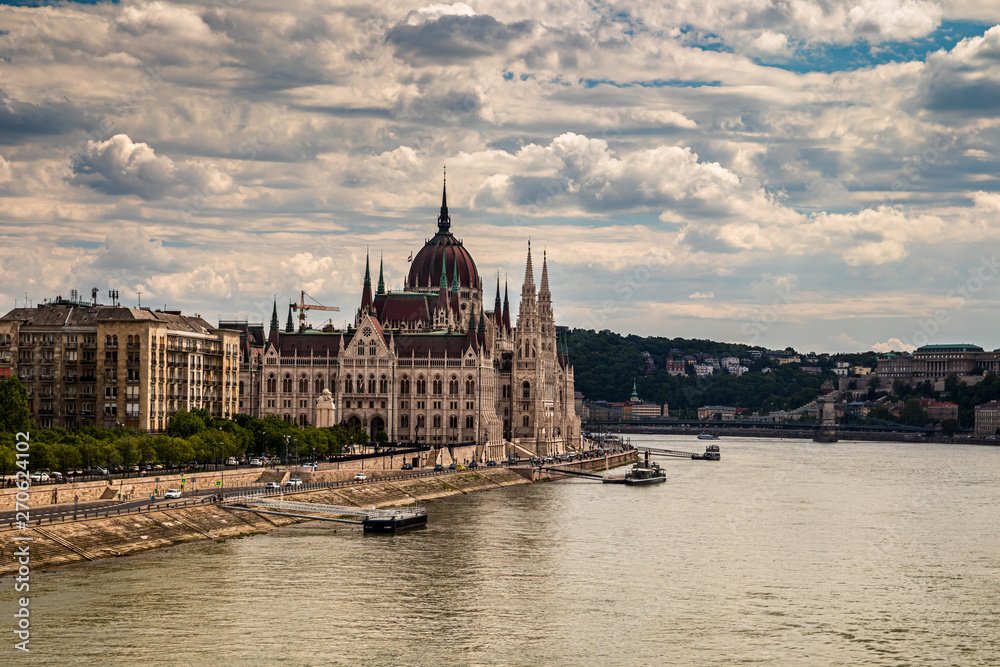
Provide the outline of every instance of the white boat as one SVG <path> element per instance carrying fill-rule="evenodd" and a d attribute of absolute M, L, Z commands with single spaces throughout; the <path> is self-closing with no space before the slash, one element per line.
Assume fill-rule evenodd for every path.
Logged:
<path fill-rule="evenodd" d="M 718 435 L 707 433 L 702 433 L 697 436 L 698 439 L 703 440 L 717 440 L 719 439 Z"/>

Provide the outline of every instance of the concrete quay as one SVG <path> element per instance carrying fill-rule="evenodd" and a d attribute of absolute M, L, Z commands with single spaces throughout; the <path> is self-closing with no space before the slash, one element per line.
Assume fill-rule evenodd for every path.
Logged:
<path fill-rule="evenodd" d="M 546 467 L 554 467 L 567 470 L 603 470 L 635 463 L 638 459 L 638 454 L 635 449 L 607 456 L 607 460 L 603 457 L 582 460 L 566 463 L 547 464 Z M 533 482 L 542 480 L 565 479 L 565 476 L 557 474 L 528 465 L 512 466 L 510 470 Z"/>
<path fill-rule="evenodd" d="M 132 555 L 163 547 L 210 539 L 220 540 L 262 533 L 278 527 L 303 522 L 307 519 L 235 511 L 213 503 L 170 508 L 154 505 L 148 511 L 80 520 L 39 524 L 33 523 L 25 531 L 5 526 L 0 529 L 0 577 L 13 576 L 19 566 L 14 552 L 26 542 L 15 542 L 16 537 L 30 537 L 31 572 L 49 570 L 62 565 L 114 556 Z M 377 478 L 362 484 L 302 492 L 288 491 L 299 501 L 338 505 L 387 508 L 514 485 L 530 483 L 524 477 L 504 468 L 480 469 L 390 480 Z"/>

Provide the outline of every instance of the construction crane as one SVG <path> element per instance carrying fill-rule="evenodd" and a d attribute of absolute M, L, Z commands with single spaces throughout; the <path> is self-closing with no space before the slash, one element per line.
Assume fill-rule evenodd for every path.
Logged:
<path fill-rule="evenodd" d="M 298 304 L 292 303 L 290 306 L 298 311 L 299 329 L 301 331 L 305 330 L 306 326 L 305 317 L 306 319 L 306 310 L 340 311 L 339 307 L 331 307 L 320 305 L 316 299 L 308 295 L 304 291 L 300 291 L 300 301 Z M 307 304 L 304 299 L 308 296 L 311 300 L 316 301 L 316 304 Z"/>

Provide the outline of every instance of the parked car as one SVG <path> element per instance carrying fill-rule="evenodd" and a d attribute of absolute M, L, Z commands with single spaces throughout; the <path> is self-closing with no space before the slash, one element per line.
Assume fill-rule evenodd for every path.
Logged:
<path fill-rule="evenodd" d="M 267 482 L 265 485 L 265 490 L 275 490 L 280 488 L 279 484 L 276 482 Z"/>
<path fill-rule="evenodd" d="M 413 468 L 412 464 L 408 463 L 403 463 L 401 467 L 401 470 L 412 470 Z"/>
<path fill-rule="evenodd" d="M 433 470 L 436 471 L 442 471 L 444 470 L 444 466 L 440 464 L 438 464 L 434 466 Z"/>
<path fill-rule="evenodd" d="M 180 489 L 168 489 L 164 494 L 164 498 L 170 499 L 171 498 L 181 498 L 182 493 Z"/>
<path fill-rule="evenodd" d="M 87 474 L 96 475 L 108 475 L 109 473 L 108 469 L 98 466 L 92 468 L 87 471 Z"/>
<path fill-rule="evenodd" d="M 478 468 L 478 464 L 476 461 L 472 461 L 467 468 L 472 469 Z"/>
<path fill-rule="evenodd" d="M 230 458 L 226 460 L 226 465 L 233 466 L 234 466 L 238 465 L 237 461 L 234 457 L 230 457 Z"/>
<path fill-rule="evenodd" d="M 357 473 L 354 477 L 355 482 L 356 481 L 363 481 L 367 479 L 367 477 L 365 473 Z"/>
<path fill-rule="evenodd" d="M 263 465 L 263 461 L 261 459 L 255 458 L 251 459 L 249 465 L 254 466 L 261 466 Z"/>
<path fill-rule="evenodd" d="M 453 471 L 458 469 L 458 464 L 454 462 L 452 462 L 448 467 L 448 469 Z"/>
<path fill-rule="evenodd" d="M 490 460 L 491 461 L 487 461 L 486 466 L 489 468 L 497 467 L 498 465 L 496 461 Z"/>
<path fill-rule="evenodd" d="M 298 478 L 293 478 L 288 480 L 285 484 L 286 487 L 295 487 L 303 484 L 302 480 Z"/>
<path fill-rule="evenodd" d="M 50 478 L 48 474 L 43 472 L 36 472 L 31 475 L 31 481 L 37 482 L 48 481 Z"/>

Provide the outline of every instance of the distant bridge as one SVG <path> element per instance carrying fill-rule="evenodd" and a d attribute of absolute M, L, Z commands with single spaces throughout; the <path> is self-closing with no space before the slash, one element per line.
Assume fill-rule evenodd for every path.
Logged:
<path fill-rule="evenodd" d="M 820 425 L 816 422 L 788 421 L 773 421 L 749 418 L 729 420 L 713 419 L 704 420 L 661 417 L 645 417 L 631 414 L 610 406 L 584 402 L 588 409 L 602 412 L 608 416 L 598 419 L 589 419 L 583 422 L 583 428 L 592 432 L 623 429 L 630 430 L 638 428 L 652 430 L 674 428 L 705 429 L 725 428 L 730 429 L 748 429 L 788 431 L 807 431 L 816 430 Z M 874 418 L 861 414 L 861 409 L 853 408 L 844 411 L 844 419 L 835 425 L 836 430 L 842 432 L 865 432 L 931 434 L 935 432 L 934 427 L 917 427 Z"/>

